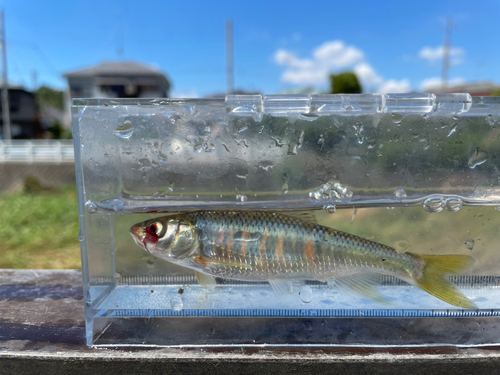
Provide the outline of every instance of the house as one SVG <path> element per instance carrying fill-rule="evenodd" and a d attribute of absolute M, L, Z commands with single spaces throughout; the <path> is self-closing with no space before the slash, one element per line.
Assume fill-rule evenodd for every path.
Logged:
<path fill-rule="evenodd" d="M 40 122 L 38 110 L 36 102 L 35 94 L 20 87 L 9 87 L 8 91 L 10 115 L 10 121 L 11 139 L 31 139 L 43 137 L 44 130 Z M 0 139 L 4 139 L 3 118 L 3 110 L 0 100 Z"/>
<path fill-rule="evenodd" d="M 94 66 L 64 74 L 68 84 L 66 111 L 67 115 L 66 126 L 71 127 L 71 117 L 70 112 L 71 104 L 71 100 L 75 98 L 163 98 L 168 96 L 171 85 L 168 78 L 161 72 L 155 68 L 137 62 L 125 61 L 107 61 Z"/>

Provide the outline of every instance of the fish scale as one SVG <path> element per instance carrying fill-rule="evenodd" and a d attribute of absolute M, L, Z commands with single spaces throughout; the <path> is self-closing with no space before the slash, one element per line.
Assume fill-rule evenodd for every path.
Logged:
<path fill-rule="evenodd" d="M 355 236 L 318 225 L 309 224 L 282 214 L 259 212 L 201 212 L 187 213 L 186 219 L 192 223 L 197 232 L 201 254 L 205 257 L 223 262 L 213 267 L 213 272 L 228 277 L 248 277 L 255 281 L 255 276 L 264 277 L 271 275 L 275 276 L 312 278 L 326 280 L 339 275 L 359 272 L 359 268 L 373 269 L 378 268 L 404 277 L 407 273 L 404 267 L 416 268 L 422 263 L 417 259 L 403 254 L 399 254 L 392 248 Z M 240 263 L 252 266 L 244 272 L 236 267 L 226 267 L 224 263 Z M 260 235 L 258 239 L 250 240 L 241 237 L 250 236 Z M 259 252 L 263 245 L 265 250 L 264 256 Z M 392 264 L 392 268 L 382 263 Z M 329 267 L 321 266 L 328 263 Z"/>

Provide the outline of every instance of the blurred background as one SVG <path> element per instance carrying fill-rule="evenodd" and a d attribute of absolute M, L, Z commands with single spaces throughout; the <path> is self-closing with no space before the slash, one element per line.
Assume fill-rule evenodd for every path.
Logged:
<path fill-rule="evenodd" d="M 80 268 L 74 166 L 70 114 L 71 98 L 223 97 L 227 94 L 328 93 L 349 93 L 468 92 L 474 96 L 500 96 L 500 40 L 496 31 L 500 17 L 500 1 L 422 1 L 417 2 L 379 1 L 293 3 L 289 1 L 218 2 L 130 1 L 0 1 L 1 93 L 0 148 L 0 268 Z"/>

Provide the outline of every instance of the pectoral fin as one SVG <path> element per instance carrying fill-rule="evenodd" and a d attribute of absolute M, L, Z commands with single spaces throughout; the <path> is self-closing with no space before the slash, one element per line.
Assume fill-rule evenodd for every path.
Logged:
<path fill-rule="evenodd" d="M 200 285 L 207 287 L 215 287 L 216 283 L 216 281 L 214 277 L 210 275 L 205 274 L 198 272 L 196 272 L 197 280 Z"/>

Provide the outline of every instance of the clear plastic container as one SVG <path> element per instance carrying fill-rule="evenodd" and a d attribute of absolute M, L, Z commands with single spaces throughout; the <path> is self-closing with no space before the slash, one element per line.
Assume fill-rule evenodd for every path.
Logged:
<path fill-rule="evenodd" d="M 237 95 L 219 99 L 78 99 L 73 101 L 73 129 L 78 187 L 87 336 L 87 345 L 173 346 L 178 345 L 477 345 L 500 343 L 497 317 L 500 313 L 500 208 L 500 97 L 472 97 L 467 94 L 365 94 L 361 95 Z M 158 258 L 139 247 L 129 233 L 132 225 L 173 212 L 196 211 L 262 211 L 287 214 L 305 210 L 317 223 L 391 247 L 395 252 L 431 255 L 468 255 L 475 262 L 458 274 L 446 276 L 477 308 L 462 309 L 447 303 L 392 275 L 379 275 L 376 288 L 388 303 L 382 304 L 321 280 L 304 280 L 297 292 L 278 297 L 267 282 L 219 278 L 215 287 L 200 286 L 194 271 Z"/>

